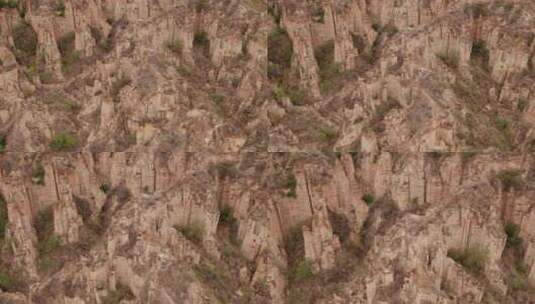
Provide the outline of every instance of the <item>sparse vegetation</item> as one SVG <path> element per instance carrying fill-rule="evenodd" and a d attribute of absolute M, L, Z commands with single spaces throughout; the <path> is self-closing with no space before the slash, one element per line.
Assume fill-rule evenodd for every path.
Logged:
<path fill-rule="evenodd" d="M 518 248 L 522 243 L 522 238 L 519 236 L 520 228 L 519 226 L 513 223 L 507 223 L 504 228 L 505 232 L 507 236 L 506 246 L 509 248 Z"/>
<path fill-rule="evenodd" d="M 51 149 L 57 151 L 66 151 L 71 150 L 77 146 L 78 142 L 75 136 L 69 133 L 59 133 L 53 137 L 51 142 L 50 145 Z"/>
<path fill-rule="evenodd" d="M 286 195 L 287 197 L 296 198 L 297 196 L 296 189 L 297 185 L 297 181 L 294 175 L 292 174 L 291 174 L 287 177 L 285 185 L 286 189 Z"/>
<path fill-rule="evenodd" d="M 468 15 L 474 16 L 472 17 L 476 19 L 477 19 L 481 17 L 489 16 L 490 14 L 486 4 L 482 3 L 467 3 L 464 8 L 464 12 Z"/>
<path fill-rule="evenodd" d="M 197 0 L 195 5 L 195 9 L 197 13 L 200 13 L 207 10 L 208 8 L 208 4 L 207 0 Z"/>
<path fill-rule="evenodd" d="M 65 10 L 66 8 L 64 2 L 61 0 L 59 1 L 57 1 L 54 7 L 54 10 L 57 16 L 64 17 L 65 17 Z"/>
<path fill-rule="evenodd" d="M 6 228 L 8 224 L 8 216 L 7 203 L 2 195 L 0 193 L 0 240 L 2 240 L 5 238 L 5 234 Z"/>
<path fill-rule="evenodd" d="M 92 37 L 94 38 L 97 45 L 100 49 L 106 52 L 112 51 L 111 50 L 113 46 L 113 35 L 111 34 L 107 37 L 103 37 L 103 35 L 100 29 L 96 27 L 91 26 L 90 29 Z M 112 25 L 113 23 L 109 24 Z"/>
<path fill-rule="evenodd" d="M 220 213 L 220 223 L 227 226 L 232 226 L 236 225 L 237 222 L 236 219 L 233 214 L 234 213 L 233 208 L 228 205 L 225 205 L 221 208 Z"/>
<path fill-rule="evenodd" d="M 104 304 L 118 304 L 120 303 L 124 300 L 131 300 L 135 298 L 130 288 L 129 287 L 122 284 L 118 283 L 115 290 L 109 290 L 106 296 L 101 299 L 101 303 Z"/>
<path fill-rule="evenodd" d="M 3 291 L 8 290 L 13 286 L 13 281 L 10 275 L 4 272 L 0 272 L 0 287 Z"/>
<path fill-rule="evenodd" d="M 319 23 L 324 23 L 324 20 L 325 12 L 322 6 L 320 5 L 318 5 L 314 7 L 313 6 L 311 14 L 312 18 L 313 21 Z"/>
<path fill-rule="evenodd" d="M 484 248 L 479 245 L 475 245 L 464 249 L 452 249 L 448 250 L 447 256 L 451 258 L 455 261 L 460 264 L 464 267 L 473 272 L 478 273 L 482 272 L 488 259 L 488 250 Z"/>
<path fill-rule="evenodd" d="M 107 184 L 101 184 L 99 188 L 101 192 L 104 192 L 102 193 L 107 194 L 109 192 L 110 188 L 111 187 Z"/>
<path fill-rule="evenodd" d="M 69 32 L 59 38 L 58 43 L 58 48 L 62 57 L 61 58 L 62 66 L 64 70 L 68 71 L 73 63 L 74 63 L 80 59 L 80 52 L 76 51 L 74 42 L 75 42 L 75 32 Z"/>
<path fill-rule="evenodd" d="M 181 40 L 179 39 L 172 39 L 174 40 L 169 40 L 166 44 L 166 46 L 170 51 L 179 56 L 181 56 L 182 55 L 183 45 Z"/>
<path fill-rule="evenodd" d="M 216 296 L 220 303 L 231 303 L 232 294 L 231 296 L 229 289 L 230 285 L 231 287 L 230 279 L 227 273 L 218 265 L 209 261 L 203 261 L 193 267 L 195 272 L 195 275 L 206 284 L 216 291 Z"/>
<path fill-rule="evenodd" d="M 459 68 L 458 67 L 459 63 L 459 52 L 456 50 L 451 50 L 447 49 L 439 52 L 436 55 L 444 64 L 453 69 Z"/>
<path fill-rule="evenodd" d="M 192 71 L 191 70 L 187 65 L 182 64 L 176 67 L 176 71 L 182 76 L 186 77 L 190 77 L 192 75 Z"/>
<path fill-rule="evenodd" d="M 40 185 L 44 185 L 45 177 L 45 171 L 43 166 L 40 163 L 35 166 L 34 167 L 32 171 L 32 182 L 35 184 Z"/>
<path fill-rule="evenodd" d="M 194 243 L 198 245 L 202 244 L 202 243 L 204 236 L 204 226 L 201 222 L 197 220 L 194 220 L 189 223 L 190 224 L 175 226 L 175 229 L 181 233 L 185 238 Z"/>
<path fill-rule="evenodd" d="M 17 8 L 18 4 L 18 1 L 16 0 L 0 0 L 0 9 L 5 8 Z"/>
<path fill-rule="evenodd" d="M 322 92 L 326 92 L 334 88 L 334 85 L 338 82 L 337 80 L 341 73 L 341 68 L 339 64 L 334 61 L 334 41 L 330 41 L 317 48 L 314 53 L 319 68 L 320 84 L 320 88 Z"/>
<path fill-rule="evenodd" d="M 485 41 L 481 39 L 476 39 L 473 43 L 470 58 L 473 62 L 479 64 L 483 69 L 488 70 L 489 58 L 490 52 Z"/>
<path fill-rule="evenodd" d="M 286 71 L 290 69 L 293 55 L 293 49 L 292 42 L 289 37 L 287 32 L 283 28 L 277 27 L 268 37 L 268 77 L 273 80 L 282 80 Z"/>
<path fill-rule="evenodd" d="M 328 127 L 321 127 L 316 129 L 317 136 L 318 140 L 322 141 L 323 142 L 331 142 L 335 140 L 337 136 L 337 133 L 335 129 Z"/>
<path fill-rule="evenodd" d="M 367 193 L 363 195 L 361 199 L 369 206 L 371 206 L 375 201 L 375 199 L 373 195 L 368 193 Z"/>
<path fill-rule="evenodd" d="M 304 91 L 297 87 L 288 87 L 286 88 L 281 85 L 276 85 L 273 92 L 273 95 L 276 100 L 281 100 L 286 97 L 289 98 L 291 103 L 296 106 L 302 106 L 302 105 L 306 104 L 306 96 Z"/>
<path fill-rule="evenodd" d="M 111 92 L 112 97 L 115 102 L 119 102 L 120 101 L 119 96 L 120 91 L 125 87 L 131 84 L 132 81 L 130 77 L 124 75 L 118 79 L 114 82 L 113 83 L 111 88 Z"/>
<path fill-rule="evenodd" d="M 499 173 L 498 173 L 497 177 L 501 182 L 504 191 L 509 191 L 513 189 L 517 190 L 521 188 L 522 184 L 521 171 L 519 170 L 512 169 L 510 170 L 504 170 Z"/>
<path fill-rule="evenodd" d="M 4 135 L 0 134 L 0 153 L 3 153 L 5 151 L 6 147 L 6 139 Z"/>
<path fill-rule="evenodd" d="M 238 172 L 237 168 L 236 168 L 235 164 L 234 164 L 230 162 L 219 162 L 214 165 L 215 170 L 218 177 L 222 179 L 228 177 L 233 177 L 237 176 Z"/>
<path fill-rule="evenodd" d="M 36 54 L 37 50 L 37 35 L 36 33 L 30 24 L 22 21 L 13 28 L 13 37 L 14 45 L 16 49 L 14 53 L 18 62 L 22 64 L 27 65 L 31 63 Z"/>
<path fill-rule="evenodd" d="M 528 100 L 524 98 L 520 98 L 517 102 L 517 110 L 520 112 L 524 112 L 527 108 L 529 104 Z"/>
<path fill-rule="evenodd" d="M 220 105 L 224 102 L 225 98 L 225 96 L 221 94 L 217 93 L 212 93 L 214 94 L 210 94 L 211 99 L 215 104 Z"/>
<path fill-rule="evenodd" d="M 387 100 L 376 107 L 374 115 L 370 123 L 372 128 L 375 132 L 379 133 L 383 132 L 385 127 L 384 124 L 384 120 L 386 116 L 391 110 L 396 109 L 401 107 L 398 101 L 394 99 L 389 97 Z"/>
<path fill-rule="evenodd" d="M 218 232 L 222 233 L 227 236 L 231 243 L 232 244 L 237 245 L 239 242 L 237 238 L 238 230 L 238 222 L 234 215 L 234 211 L 232 207 L 225 203 L 220 209 L 220 216 L 219 221 Z"/>
<path fill-rule="evenodd" d="M 39 212 L 36 216 L 33 224 L 37 234 L 38 244 L 38 249 L 40 257 L 45 257 L 58 249 L 62 245 L 62 241 L 60 237 L 54 234 L 54 216 L 52 207 L 47 207 Z"/>
<path fill-rule="evenodd" d="M 198 53 L 203 55 L 208 58 L 210 54 L 210 41 L 208 37 L 208 34 L 204 31 L 199 31 L 194 34 L 193 46 L 198 52 Z"/>
<path fill-rule="evenodd" d="M 292 275 L 292 281 L 298 283 L 298 282 L 302 282 L 308 280 L 314 276 L 312 263 L 308 260 L 307 259 L 303 259 L 296 265 Z"/>

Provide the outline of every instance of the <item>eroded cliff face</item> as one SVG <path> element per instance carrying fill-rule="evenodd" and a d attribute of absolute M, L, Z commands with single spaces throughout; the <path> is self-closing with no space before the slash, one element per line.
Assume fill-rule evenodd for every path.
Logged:
<path fill-rule="evenodd" d="M 535 91 L 535 5 L 530 1 L 450 1 L 280 0 L 175 1 L 21 0 L 0 3 L 0 230 L 2 237 L 0 272 L 0 303 L 23 303 L 535 303 Z"/>

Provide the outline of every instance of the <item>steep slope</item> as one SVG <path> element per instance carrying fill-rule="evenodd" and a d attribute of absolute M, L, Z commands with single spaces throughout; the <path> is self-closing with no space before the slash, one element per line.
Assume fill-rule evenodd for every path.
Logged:
<path fill-rule="evenodd" d="M 0 303 L 25 303 L 535 303 L 535 94 L 535 4 L 531 1 L 395 0 L 277 0 L 106 1 L 94 0 L 0 0 L 0 231 L 2 238 L 0 272 Z"/>

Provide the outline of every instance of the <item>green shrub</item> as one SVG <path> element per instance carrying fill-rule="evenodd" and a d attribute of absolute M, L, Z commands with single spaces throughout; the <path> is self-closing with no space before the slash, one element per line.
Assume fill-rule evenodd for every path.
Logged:
<path fill-rule="evenodd" d="M 497 176 L 499 180 L 500 180 L 504 191 L 509 191 L 513 189 L 517 190 L 521 188 L 522 184 L 523 184 L 521 176 L 521 171 L 512 169 L 510 170 L 504 170 L 500 172 Z"/>
<path fill-rule="evenodd" d="M 501 131 L 507 131 L 509 129 L 510 125 L 509 121 L 503 118 L 498 117 L 495 122 L 497 128 Z"/>
<path fill-rule="evenodd" d="M 527 288 L 528 286 L 528 282 L 526 276 L 521 274 L 515 273 L 510 281 L 510 285 L 513 290 L 523 290 Z"/>
<path fill-rule="evenodd" d="M 200 13 L 207 10 L 208 9 L 208 5 L 207 0 L 197 0 L 196 4 L 195 5 L 195 9 L 197 13 Z"/>
<path fill-rule="evenodd" d="M 513 223 L 507 223 L 504 228 L 505 232 L 507 236 L 506 246 L 509 248 L 518 248 L 522 243 L 522 238 L 519 236 L 520 228 L 519 226 Z"/>
<path fill-rule="evenodd" d="M 368 193 L 367 193 L 363 195 L 361 199 L 369 206 L 371 206 L 375 201 L 375 199 L 373 195 Z"/>
<path fill-rule="evenodd" d="M 4 291 L 10 290 L 13 287 L 14 283 L 13 279 L 11 277 L 8 273 L 4 272 L 0 272 L 0 288 Z"/>
<path fill-rule="evenodd" d="M 276 85 L 273 91 L 273 95 L 276 100 L 281 100 L 286 97 L 290 99 L 290 101 L 293 105 L 300 106 L 305 104 L 305 102 L 306 94 L 300 89 L 296 87 L 292 87 L 286 88 L 279 84 L 277 85 Z"/>
<path fill-rule="evenodd" d="M 214 93 L 210 95 L 210 96 L 212 100 L 215 104 L 220 105 L 224 102 L 225 98 L 225 96 L 221 94 L 215 93 Z"/>
<path fill-rule="evenodd" d="M 233 214 L 234 213 L 233 208 L 227 205 L 225 205 L 221 208 L 220 213 L 220 217 L 219 221 L 223 224 L 230 227 L 234 226 L 237 222 L 236 219 Z"/>
<path fill-rule="evenodd" d="M 399 32 L 399 29 L 394 25 L 395 24 L 389 23 L 382 28 L 382 32 L 387 34 L 389 37 L 393 36 Z"/>
<path fill-rule="evenodd" d="M 210 53 L 210 41 L 208 37 L 208 34 L 204 31 L 199 31 L 201 32 L 197 32 L 194 34 L 193 45 L 194 49 L 196 49 L 201 54 L 205 56 L 206 57 L 208 57 Z"/>
<path fill-rule="evenodd" d="M 78 143 L 76 138 L 74 135 L 67 133 L 59 133 L 53 137 L 51 142 L 50 145 L 51 149 L 57 151 L 66 151 L 71 150 L 76 147 L 77 143 Z"/>
<path fill-rule="evenodd" d="M 293 54 L 293 49 L 292 42 L 288 34 L 284 29 L 277 27 L 268 37 L 268 78 L 275 80 L 282 80 L 286 70 L 290 70 Z"/>
<path fill-rule="evenodd" d="M 324 20 L 325 12 L 322 6 L 318 5 L 319 6 L 314 7 L 311 13 L 312 19 L 315 22 L 320 23 L 324 23 Z"/>
<path fill-rule="evenodd" d="M 488 259 L 488 250 L 478 245 L 471 247 L 469 247 L 463 250 L 459 249 L 452 249 L 448 250 L 447 256 L 451 258 L 458 263 L 469 270 L 478 273 L 483 271 L 486 263 Z"/>
<path fill-rule="evenodd" d="M 304 254 L 304 239 L 302 229 L 302 225 L 291 228 L 285 240 L 285 250 L 288 257 L 288 263 L 291 267 L 291 265 L 295 265 L 303 258 Z"/>
<path fill-rule="evenodd" d="M 192 73 L 191 69 L 187 66 L 183 64 L 180 65 L 176 67 L 176 71 L 182 76 L 186 77 L 190 77 L 192 74 Z"/>
<path fill-rule="evenodd" d="M 59 2 L 58 0 L 54 6 L 54 10 L 57 16 L 64 17 L 65 15 L 65 10 L 66 8 L 64 2 L 60 0 Z"/>
<path fill-rule="evenodd" d="M 220 162 L 216 164 L 215 163 L 214 167 L 218 177 L 220 178 L 231 177 L 231 178 L 237 176 L 238 172 L 237 168 L 236 168 L 235 164 L 234 164 L 230 162 Z"/>
<path fill-rule="evenodd" d="M 59 38 L 57 42 L 58 50 L 59 50 L 61 55 L 63 56 L 68 53 L 72 51 L 75 47 L 75 40 L 76 36 L 74 32 L 72 31 L 65 34 Z"/>
<path fill-rule="evenodd" d="M 101 184 L 99 188 L 103 193 L 107 194 L 109 192 L 110 188 L 108 184 Z"/>
<path fill-rule="evenodd" d="M 26 65 L 30 64 L 37 51 L 37 35 L 31 25 L 25 22 L 21 22 L 13 28 L 13 38 L 15 49 L 16 47 L 15 55 L 19 63 Z"/>
<path fill-rule="evenodd" d="M 296 282 L 302 282 L 310 279 L 314 276 L 312 263 L 308 260 L 306 259 L 302 259 L 296 266 L 293 273 L 293 281 Z"/>
<path fill-rule="evenodd" d="M 480 39 L 478 39 L 473 42 L 472 47 L 470 58 L 475 62 L 477 62 L 482 65 L 483 68 L 488 69 L 489 57 L 490 52 L 485 41 Z"/>
<path fill-rule="evenodd" d="M 39 164 L 35 166 L 32 171 L 32 182 L 39 185 L 44 185 L 45 177 L 45 172 L 44 167 L 40 164 Z"/>
<path fill-rule="evenodd" d="M 51 253 L 55 251 L 62 246 L 62 240 L 59 236 L 55 235 L 50 235 L 50 236 L 46 238 L 46 239 L 39 243 L 39 250 L 40 254 L 44 254 L 45 255 Z"/>
<path fill-rule="evenodd" d="M 296 198 L 297 197 L 296 190 L 297 185 L 297 181 L 294 175 L 292 174 L 290 174 L 287 178 L 286 183 L 285 185 L 287 190 L 286 195 L 288 197 Z"/>
<path fill-rule="evenodd" d="M 232 287 L 231 279 L 222 265 L 215 264 L 209 261 L 203 261 L 193 267 L 196 277 L 212 290 L 214 291 L 219 301 L 215 301 L 218 303 L 233 303 L 230 298 L 233 298 L 232 294 L 230 291 Z"/>
<path fill-rule="evenodd" d="M 44 84 L 49 84 L 53 82 L 54 80 L 54 75 L 51 71 L 43 70 L 45 69 L 40 69 L 39 72 L 39 80 Z"/>
<path fill-rule="evenodd" d="M 2 195 L 0 193 L 0 239 L 4 239 L 5 235 L 6 228 L 9 222 L 8 217 L 7 203 Z"/>
<path fill-rule="evenodd" d="M 517 110 L 520 112 L 524 112 L 527 108 L 529 104 L 528 100 L 524 99 L 525 98 L 520 98 L 517 103 Z"/>
<path fill-rule="evenodd" d="M 0 153 L 4 152 L 6 148 L 6 140 L 5 136 L 0 134 Z"/>
<path fill-rule="evenodd" d="M 60 237 L 54 234 L 54 216 L 52 206 L 40 211 L 36 216 L 33 224 L 36 231 L 38 242 L 38 249 L 40 257 L 43 257 L 52 253 L 62 246 L 62 241 Z"/>
<path fill-rule="evenodd" d="M 460 58 L 459 57 L 459 52 L 455 50 L 445 50 L 437 53 L 436 55 L 444 64 L 453 69 L 455 69 L 458 67 Z"/>
<path fill-rule="evenodd" d="M 0 9 L 5 8 L 17 8 L 18 4 L 18 1 L 16 0 L 0 0 Z"/>
<path fill-rule="evenodd" d="M 73 51 L 61 57 L 62 67 L 63 69 L 68 72 L 69 68 L 76 62 L 79 61 L 81 56 L 79 51 Z"/>
<path fill-rule="evenodd" d="M 71 65 L 80 59 L 80 52 L 75 50 L 75 32 L 69 32 L 59 38 L 57 43 L 61 56 L 62 67 L 65 69 L 69 69 Z"/>
<path fill-rule="evenodd" d="M 337 136 L 337 133 L 335 129 L 328 127 L 319 127 L 321 128 L 317 128 L 316 131 L 317 139 L 323 142 L 331 142 L 335 140 Z"/>
<path fill-rule="evenodd" d="M 61 104 L 62 104 L 63 108 L 66 110 L 74 112 L 80 109 L 80 106 L 76 103 L 70 100 L 68 100 L 64 99 Z"/>
<path fill-rule="evenodd" d="M 182 233 L 185 238 L 194 243 L 198 245 L 202 243 L 204 236 L 204 225 L 200 222 L 195 220 L 186 225 L 178 226 L 175 227 L 176 230 Z"/>
<path fill-rule="evenodd" d="M 183 46 L 182 41 L 179 39 L 173 39 L 175 40 L 171 40 L 166 43 L 166 47 L 172 52 L 179 56 L 182 54 Z"/>
<path fill-rule="evenodd" d="M 339 64 L 334 61 L 334 41 L 331 40 L 319 47 L 314 51 L 314 55 L 319 67 L 320 87 L 321 91 L 328 91 L 332 89 L 337 82 L 337 78 L 341 73 L 341 69 Z"/>

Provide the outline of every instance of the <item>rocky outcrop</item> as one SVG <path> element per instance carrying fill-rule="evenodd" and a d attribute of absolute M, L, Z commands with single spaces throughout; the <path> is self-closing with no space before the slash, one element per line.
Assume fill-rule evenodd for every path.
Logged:
<path fill-rule="evenodd" d="M 535 238 L 533 206 L 535 173 L 535 110 L 533 98 L 533 6 L 526 1 L 268 1 L 123 1 L 20 1 L 17 8 L 0 8 L 0 196 L 5 199 L 5 212 L 0 209 L 0 229 L 6 223 L 0 257 L 0 275 L 10 276 L 12 285 L 1 283 L 0 303 L 100 303 L 115 297 L 126 303 L 483 303 L 487 302 L 528 303 L 534 295 L 529 286 L 535 286 Z M 291 39 L 292 52 L 283 83 L 269 75 L 271 47 L 266 38 L 275 30 Z M 480 254 L 475 267 L 462 258 L 477 249 Z M 327 59 L 317 55 L 328 45 Z"/>

